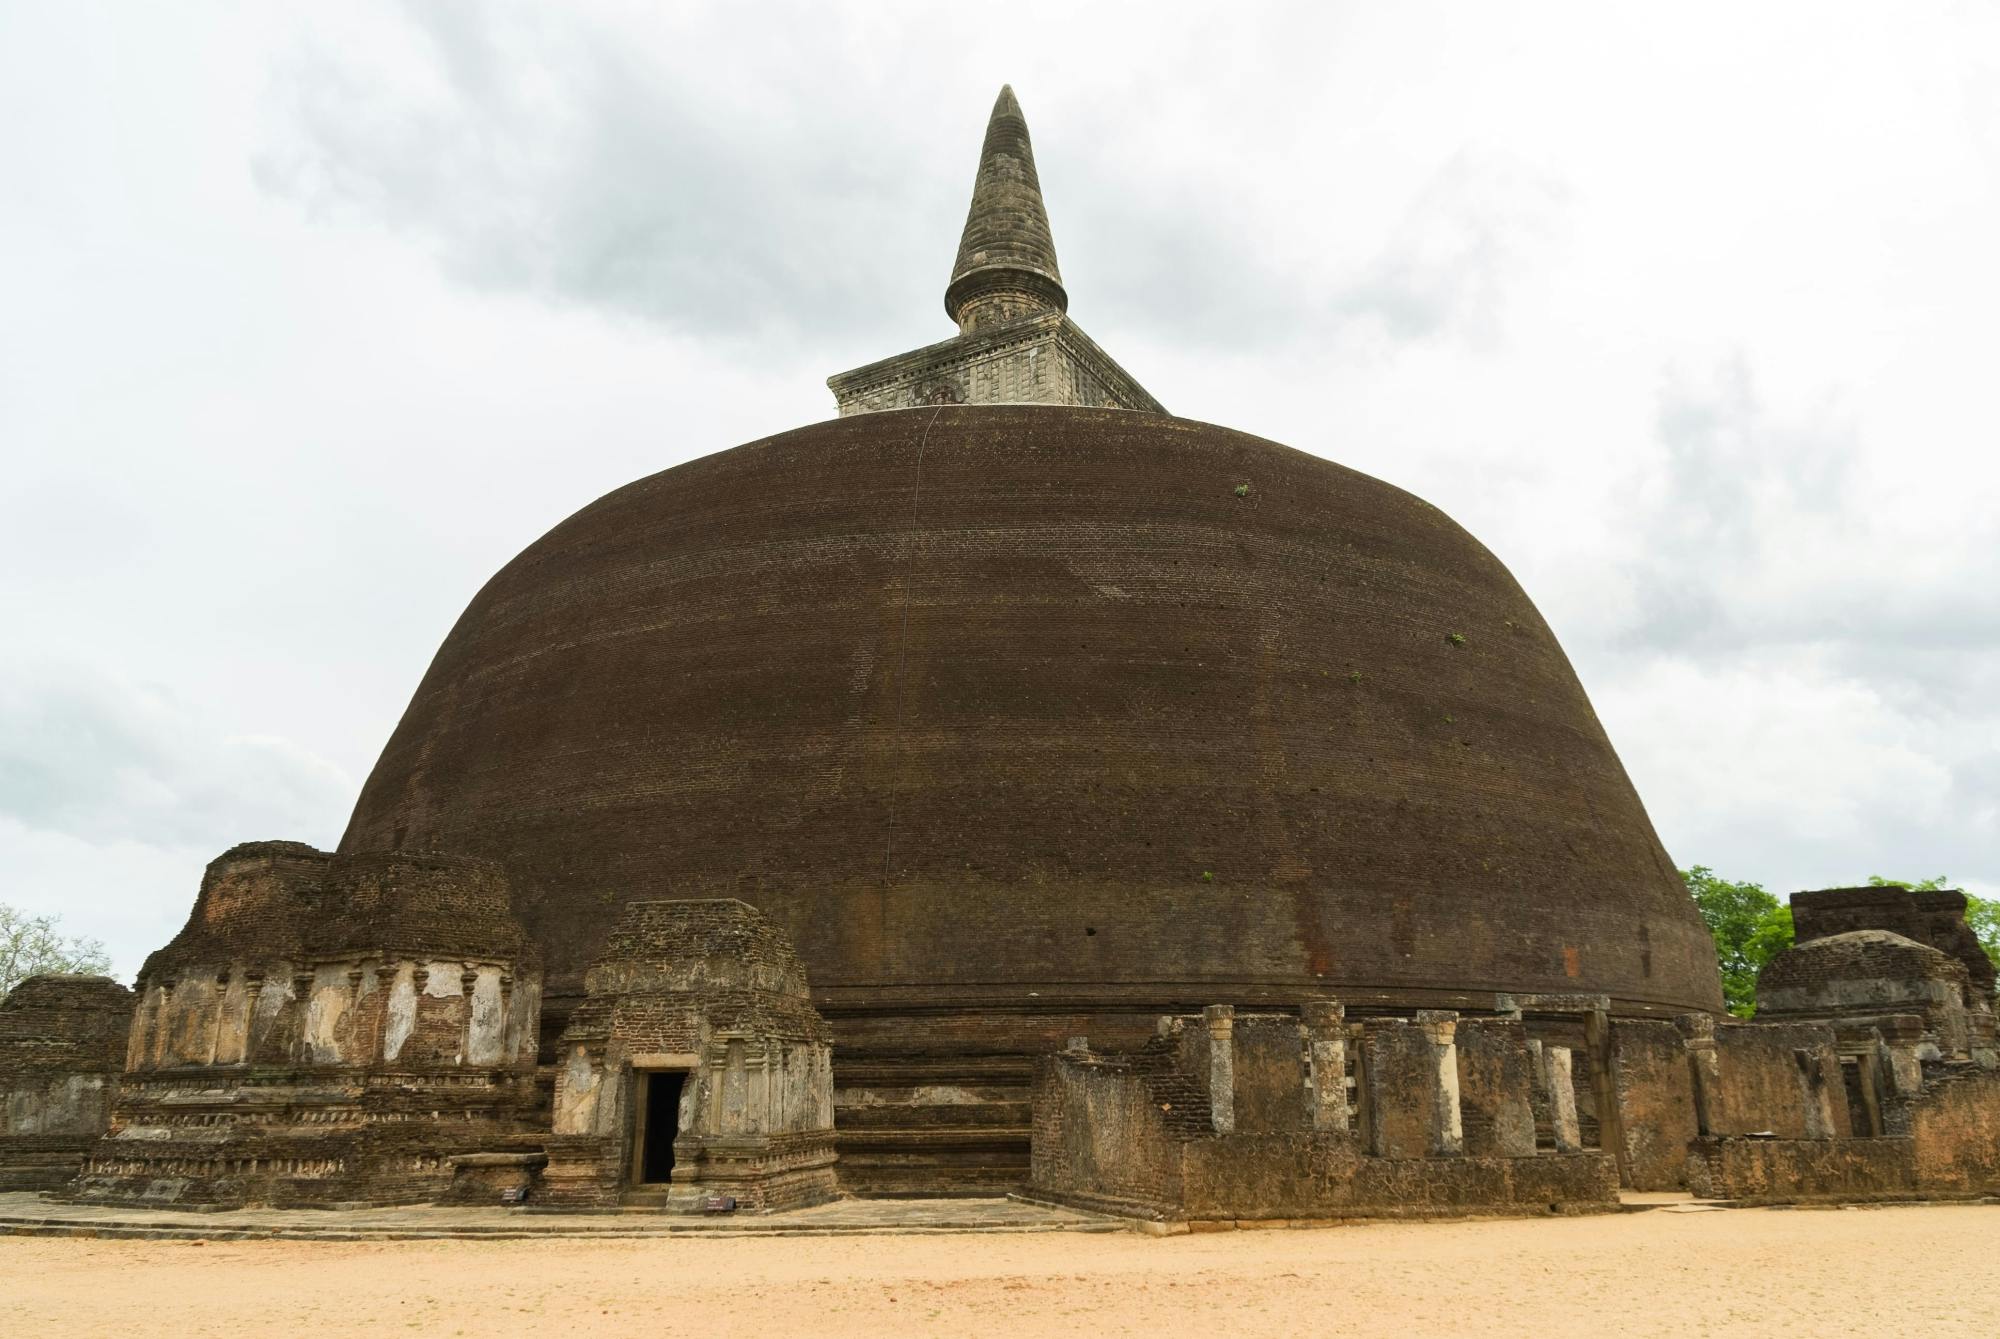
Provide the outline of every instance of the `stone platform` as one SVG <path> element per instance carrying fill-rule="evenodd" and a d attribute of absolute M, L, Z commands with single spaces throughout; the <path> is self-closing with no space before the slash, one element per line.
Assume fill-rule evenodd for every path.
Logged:
<path fill-rule="evenodd" d="M 489 1240 L 566 1238 L 599 1239 L 681 1236 L 799 1236 L 1132 1231 L 1135 1224 L 1096 1214 L 1000 1199 L 844 1200 L 793 1211 L 752 1216 L 698 1216 L 649 1212 L 567 1213 L 493 1207 L 435 1207 L 282 1210 L 260 1209 L 200 1212 L 64 1203 L 36 1193 L 0 1193 L 0 1235 L 183 1240 L 314 1240 L 337 1241 L 457 1239 Z"/>

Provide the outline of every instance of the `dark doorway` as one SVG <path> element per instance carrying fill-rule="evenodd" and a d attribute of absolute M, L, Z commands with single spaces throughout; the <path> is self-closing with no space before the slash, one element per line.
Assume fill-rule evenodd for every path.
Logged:
<path fill-rule="evenodd" d="M 665 1183 L 670 1180 L 674 1159 L 673 1145 L 678 1131 L 681 1095 L 686 1075 L 684 1071 L 653 1071 L 644 1074 L 645 1092 L 641 1110 L 643 1125 L 641 1132 L 641 1181 L 645 1183 Z"/>

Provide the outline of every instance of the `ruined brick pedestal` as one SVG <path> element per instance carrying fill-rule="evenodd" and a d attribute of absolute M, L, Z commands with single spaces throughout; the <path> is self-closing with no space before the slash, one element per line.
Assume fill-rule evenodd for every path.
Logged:
<path fill-rule="evenodd" d="M 106 1128 L 118 1085 L 134 1003 L 132 991 L 103 976 L 46 974 L 25 978 L 0 1003 L 0 1190 L 54 1189 L 74 1178 L 89 1150 Z"/>
<path fill-rule="evenodd" d="M 187 928 L 145 964 L 126 1052 L 126 1069 L 106 1136 L 97 1143 L 71 1193 L 82 1199 L 111 1202 L 295 1206 L 413 1203 L 436 1199 L 450 1189 L 456 1153 L 524 1151 L 546 1125 L 532 1070 L 540 1006 L 538 962 L 509 911 L 505 876 L 489 862 L 434 855 L 328 855 L 296 843 L 260 843 L 237 847 L 210 865 Z"/>

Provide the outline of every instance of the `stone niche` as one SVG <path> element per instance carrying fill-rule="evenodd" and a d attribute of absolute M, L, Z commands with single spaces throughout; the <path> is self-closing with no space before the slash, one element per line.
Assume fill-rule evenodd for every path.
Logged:
<path fill-rule="evenodd" d="M 542 1204 L 598 1208 L 621 1204 L 685 1211 L 724 1207 L 761 1211 L 800 1207 L 836 1197 L 831 1050 L 827 1025 L 811 1005 L 805 971 L 790 941 L 754 908 L 734 899 L 632 902 L 585 978 L 586 998 L 574 1011 L 559 1043 L 553 1136 L 536 1198 Z"/>
<path fill-rule="evenodd" d="M 1161 1018 L 1156 1037 L 1134 1053 L 1097 1054 L 1083 1037 L 1038 1064 L 1034 1087 L 1031 1193 L 1035 1197 L 1139 1218 L 1196 1222 L 1509 1213 L 1590 1212 L 1615 1207 L 1618 1175 L 1611 1156 L 1577 1150 L 1572 1113 L 1554 1151 L 1539 1150 L 1534 1135 L 1535 1056 L 1518 1020 L 1464 1020 L 1447 1011 L 1349 1026 L 1338 1003 L 1315 1000 L 1294 1015 L 1238 1014 L 1228 1006 L 1211 1006 L 1200 1018 Z"/>
<path fill-rule="evenodd" d="M 90 1148 L 106 1130 L 123 1063 L 135 998 L 129 989 L 104 976 L 44 974 L 23 979 L 0 1003 L 0 1190 L 54 1189 L 73 1179 Z"/>
<path fill-rule="evenodd" d="M 302 1205 L 409 1203 L 435 1199 L 450 1186 L 453 1154 L 527 1148 L 546 1126 L 533 1081 L 541 986 L 538 961 L 511 912 L 506 875 L 492 862 L 432 853 L 330 855 L 294 842 L 239 845 L 209 865 L 187 927 L 143 967 L 109 1132 L 94 1148 L 72 1193 L 109 1202 Z"/>

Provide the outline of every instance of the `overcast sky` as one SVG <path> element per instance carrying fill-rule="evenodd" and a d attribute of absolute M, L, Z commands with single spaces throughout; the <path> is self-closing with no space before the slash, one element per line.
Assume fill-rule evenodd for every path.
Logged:
<path fill-rule="evenodd" d="M 615 486 L 678 462 L 833 414 L 825 376 L 951 334 L 940 305 L 994 92 L 1012 81 L 1029 121 L 1074 317 L 1175 413 L 1266 435 L 1394 482 L 1442 506 L 1508 563 L 1560 635 L 1674 858 L 1788 890 L 1887 876 L 1949 875 L 1977 893 L 2000 894 L 2000 8 L 1968 5 L 1006 5 L 115 5 L 0 2 L 0 898 L 107 941 L 124 976 L 183 922 L 206 861 L 237 840 L 286 837 L 328 846 L 442 636 L 484 579 L 551 524 Z"/>

